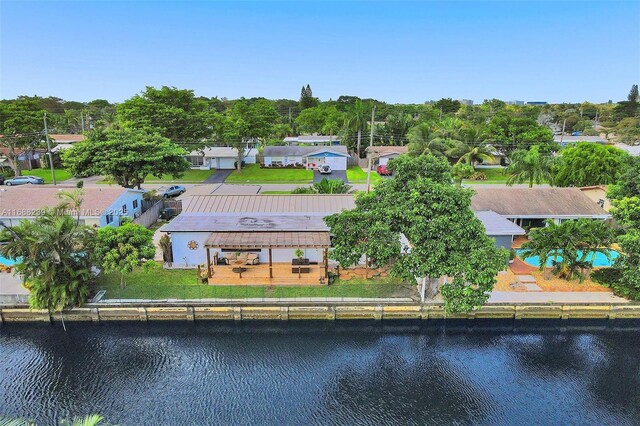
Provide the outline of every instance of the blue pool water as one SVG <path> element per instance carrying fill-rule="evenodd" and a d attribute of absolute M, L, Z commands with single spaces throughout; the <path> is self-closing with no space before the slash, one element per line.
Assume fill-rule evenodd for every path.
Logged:
<path fill-rule="evenodd" d="M 13 266 L 17 263 L 16 262 L 15 260 L 6 258 L 0 255 L 0 264 L 7 266 Z"/>
<path fill-rule="evenodd" d="M 588 255 L 587 260 L 593 260 L 592 265 L 596 267 L 608 267 L 612 265 L 614 261 L 618 256 L 618 252 L 610 249 L 609 253 L 611 258 L 609 259 L 602 253 L 597 252 L 593 252 Z M 522 255 L 523 251 L 520 249 L 516 251 L 517 256 L 524 260 L 527 263 L 531 265 L 536 267 L 540 266 L 540 260 L 538 256 L 532 256 L 524 258 Z M 548 258 L 546 265 L 547 267 L 551 267 L 552 265 L 553 258 Z M 558 256 L 557 259 L 558 262 L 562 260 L 562 256 Z M 582 256 L 582 254 L 579 250 L 579 256 Z"/>

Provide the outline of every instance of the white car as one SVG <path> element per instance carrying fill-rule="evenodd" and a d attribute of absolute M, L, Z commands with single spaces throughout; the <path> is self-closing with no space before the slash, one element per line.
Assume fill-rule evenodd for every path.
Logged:
<path fill-rule="evenodd" d="M 331 168 L 329 165 L 325 164 L 318 166 L 318 170 L 320 174 L 331 174 L 332 172 Z"/>

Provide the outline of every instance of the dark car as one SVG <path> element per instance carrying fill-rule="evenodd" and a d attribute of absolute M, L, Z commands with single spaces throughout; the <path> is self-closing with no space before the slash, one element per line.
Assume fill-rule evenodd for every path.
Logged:
<path fill-rule="evenodd" d="M 386 165 L 379 165 L 377 168 L 377 173 L 382 176 L 390 176 L 393 174 L 391 170 L 387 169 Z"/>

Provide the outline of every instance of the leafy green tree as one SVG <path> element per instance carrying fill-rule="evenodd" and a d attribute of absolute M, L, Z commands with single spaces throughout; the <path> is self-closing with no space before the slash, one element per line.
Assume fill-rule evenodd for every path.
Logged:
<path fill-rule="evenodd" d="M 442 112 L 442 114 L 449 114 L 456 113 L 460 108 L 461 104 L 458 100 L 453 100 L 450 98 L 443 98 L 436 102 L 435 101 L 434 107 Z"/>
<path fill-rule="evenodd" d="M 540 271 L 545 269 L 548 258 L 554 258 L 552 272 L 562 278 L 569 279 L 579 278 L 581 282 L 585 272 L 593 267 L 593 253 L 599 252 L 610 258 L 609 249 L 613 241 L 613 232 L 609 225 L 602 221 L 587 219 L 580 219 L 576 220 L 568 220 L 558 224 L 549 220 L 546 227 L 532 229 L 529 234 L 529 241 L 522 245 L 525 257 L 535 255 L 540 256 Z"/>
<path fill-rule="evenodd" d="M 613 267 L 620 273 L 620 278 L 614 282 L 611 286 L 615 294 L 635 300 L 640 300 L 640 230 L 634 229 L 619 237 L 619 241 L 621 252 Z"/>
<path fill-rule="evenodd" d="M 474 167 L 468 164 L 457 162 L 452 168 L 452 175 L 457 185 L 460 187 L 463 179 L 466 179 L 472 176 L 475 171 Z"/>
<path fill-rule="evenodd" d="M 139 225 L 131 223 L 126 223 L 118 227 L 107 226 L 98 230 L 95 249 L 95 254 L 104 273 L 116 273 L 120 274 L 120 287 L 125 288 L 125 275 L 132 272 L 135 267 L 142 265 L 145 261 L 153 260 L 155 253 L 155 246 L 153 240 L 153 231 Z"/>
<path fill-rule="evenodd" d="M 612 146 L 607 146 L 594 143 L 580 142 L 573 146 L 565 148 L 562 152 L 555 176 L 555 180 L 558 186 L 588 186 L 615 183 L 621 170 L 624 166 L 628 159 L 628 154 L 623 151 Z"/>
<path fill-rule="evenodd" d="M 640 99 L 638 89 L 638 84 L 633 84 L 626 101 L 622 101 L 618 103 L 614 109 L 614 115 L 619 119 L 627 117 L 633 117 L 637 115 Z"/>
<path fill-rule="evenodd" d="M 317 105 L 319 106 L 304 109 L 295 120 L 295 124 L 298 131 L 301 134 L 325 133 L 334 134 L 339 130 L 340 124 L 344 122 L 344 114 L 337 110 L 336 106 L 328 106 L 324 104 Z"/>
<path fill-rule="evenodd" d="M 507 185 L 510 185 L 528 182 L 529 188 L 532 188 L 534 183 L 541 184 L 546 182 L 552 185 L 554 184 L 554 177 L 553 173 L 555 162 L 554 158 L 547 154 L 540 153 L 538 146 L 533 146 L 528 150 L 516 150 L 511 155 L 511 162 L 504 172 L 508 175 Z"/>
<path fill-rule="evenodd" d="M 148 86 L 142 93 L 127 100 L 117 106 L 117 118 L 120 124 L 126 128 L 159 134 L 175 143 L 182 144 L 192 150 L 204 146 L 206 142 L 212 135 L 212 127 L 217 115 L 215 111 L 210 110 L 207 102 L 195 97 L 193 90 L 187 90 L 164 86 L 158 89 Z"/>
<path fill-rule="evenodd" d="M 46 309 L 52 313 L 83 304 L 89 293 L 95 232 L 91 227 L 77 224 L 74 218 L 63 212 L 65 208 L 45 209 L 34 221 L 25 220 L 10 229 L 4 228 L 0 234 L 0 241 L 7 243 L 0 246 L 0 255 L 9 258 L 22 260 L 14 266 L 16 273 L 22 277 L 26 287 L 30 290 L 29 302 L 32 307 L 38 309 Z"/>
<path fill-rule="evenodd" d="M 607 195 L 611 199 L 620 199 L 626 197 L 640 197 L 640 157 L 630 157 L 621 171 L 615 184 L 609 186 Z"/>
<path fill-rule="evenodd" d="M 272 103 L 266 99 L 261 98 L 252 102 L 242 99 L 234 103 L 233 107 L 227 110 L 221 123 L 217 128 L 217 140 L 224 145 L 236 148 L 238 156 L 236 162 L 236 169 L 241 171 L 242 161 L 245 155 L 245 149 L 251 144 L 255 142 L 266 142 L 271 135 L 272 137 L 279 115 Z"/>
<path fill-rule="evenodd" d="M 127 188 L 140 187 L 149 173 L 159 178 L 167 173 L 177 179 L 189 168 L 189 164 L 185 157 L 187 153 L 184 149 L 158 134 L 148 134 L 142 131 L 122 130 L 113 130 L 102 134 L 96 133 L 89 136 L 86 140 L 74 144 L 72 148 L 63 151 L 62 157 L 65 167 L 76 176 L 100 175 L 112 177 L 119 185 Z"/>
<path fill-rule="evenodd" d="M 612 205 L 611 212 L 614 218 L 623 226 L 640 230 L 640 196 L 635 196 L 633 197 L 627 197 L 612 200 Z"/>
<path fill-rule="evenodd" d="M 549 153 L 559 150 L 559 145 L 553 141 L 553 135 L 550 129 L 537 123 L 535 119 L 515 116 L 504 111 L 493 116 L 490 120 L 486 127 L 487 137 L 487 141 L 499 152 L 505 155 L 510 156 L 512 152 L 519 149 L 523 150 L 527 150 L 534 145 L 538 145 L 541 153 Z"/>
<path fill-rule="evenodd" d="M 426 277 L 422 292 L 424 297 L 429 289 L 429 296 L 435 295 L 438 280 L 444 277 L 449 279 L 440 288 L 448 312 L 468 311 L 482 305 L 488 298 L 488 293 L 496 282 L 496 275 L 506 264 L 506 252 L 496 248 L 493 240 L 486 236 L 484 226 L 475 216 L 470 207 L 472 191 L 455 187 L 451 182 L 450 166 L 445 160 L 430 155 L 418 157 L 401 156 L 389 162 L 389 168 L 395 171 L 396 178 L 382 181 L 373 192 L 357 196 L 355 210 L 334 215 L 326 219 L 334 235 L 335 255 L 344 267 L 356 263 L 360 256 L 366 255 L 378 265 L 391 264 L 391 274 L 411 283 L 415 283 L 416 277 Z M 402 234 L 410 241 L 411 247 L 398 250 L 397 238 Z"/>
<path fill-rule="evenodd" d="M 40 108 L 36 101 L 29 99 L 19 99 L 0 103 L 0 148 L 4 148 L 4 154 L 8 160 L 10 166 L 13 170 L 16 176 L 21 176 L 21 164 L 18 158 L 21 152 L 30 152 L 36 147 L 41 144 L 43 137 L 43 115 L 45 111 Z"/>

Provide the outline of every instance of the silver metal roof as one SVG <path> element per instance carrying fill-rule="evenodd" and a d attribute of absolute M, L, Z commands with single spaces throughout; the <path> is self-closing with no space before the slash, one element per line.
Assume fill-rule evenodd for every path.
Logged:
<path fill-rule="evenodd" d="M 482 222 L 486 230 L 486 234 L 490 236 L 513 235 L 525 235 L 526 231 L 522 228 L 509 220 L 492 211 L 479 211 L 475 213 L 476 217 Z"/>
<path fill-rule="evenodd" d="M 197 195 L 183 199 L 183 213 L 237 214 L 235 213 L 252 214 L 285 215 L 296 215 L 302 213 L 321 215 L 326 215 L 355 208 L 354 195 L 284 195 Z"/>
<path fill-rule="evenodd" d="M 263 157 L 284 156 L 306 156 L 314 153 L 329 152 L 349 156 L 346 146 L 337 145 L 335 146 L 328 146 L 324 147 L 312 146 L 267 146 L 263 148 Z"/>

